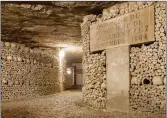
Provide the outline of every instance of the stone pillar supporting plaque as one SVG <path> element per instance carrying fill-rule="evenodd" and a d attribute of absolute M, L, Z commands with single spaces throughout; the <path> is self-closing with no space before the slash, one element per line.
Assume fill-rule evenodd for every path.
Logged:
<path fill-rule="evenodd" d="M 106 62 L 107 66 L 107 111 L 111 112 L 116 111 L 125 112 L 129 112 L 129 83 L 130 79 L 129 70 L 129 46 L 123 46 L 119 47 L 113 48 L 108 49 L 106 54 L 107 58 Z"/>

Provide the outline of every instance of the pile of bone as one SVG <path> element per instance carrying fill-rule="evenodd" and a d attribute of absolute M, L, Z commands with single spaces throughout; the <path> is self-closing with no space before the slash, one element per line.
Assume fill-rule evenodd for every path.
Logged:
<path fill-rule="evenodd" d="M 89 48 L 90 46 L 90 28 L 91 22 L 95 21 L 96 17 L 95 15 L 88 15 L 84 17 L 83 22 L 81 25 L 81 34 L 82 38 L 83 50 L 83 55 L 85 55 L 89 54 L 90 50 Z"/>
<path fill-rule="evenodd" d="M 102 52 L 102 54 L 92 54 L 89 56 L 84 58 L 83 63 L 83 70 L 84 74 L 85 84 L 83 88 L 83 97 L 85 102 L 90 106 L 96 108 L 105 108 L 106 104 L 106 76 L 105 59 L 105 52 Z"/>
<path fill-rule="evenodd" d="M 131 79 L 131 84 L 144 84 L 144 80 L 147 79 L 150 81 L 150 84 L 157 85 L 161 85 L 166 84 L 166 32 L 165 34 L 166 28 L 166 16 L 165 5 L 167 5 L 163 2 L 157 2 L 155 5 L 155 38 L 156 42 L 147 46 L 144 45 L 139 48 L 140 47 L 132 47 L 130 51 L 130 70 L 132 78 Z"/>
<path fill-rule="evenodd" d="M 157 2 L 155 5 L 155 39 L 160 42 L 161 42 L 162 46 L 163 48 L 165 44 L 166 46 L 166 3 L 164 2 Z"/>
<path fill-rule="evenodd" d="M 152 113 L 159 112 L 165 112 L 166 110 L 166 86 L 164 85 L 158 86 L 150 85 L 146 85 L 142 86 L 132 85 L 130 89 L 130 111 L 135 111 L 150 112 L 154 112 Z"/>
<path fill-rule="evenodd" d="M 49 52 L 49 54 L 47 50 L 45 51 L 41 50 L 37 48 L 32 49 L 28 47 L 25 47 L 25 45 L 21 44 L 6 42 L 1 42 L 3 47 L 1 50 L 2 52 L 2 59 L 6 60 L 7 61 L 23 62 L 26 63 L 35 63 L 37 62 L 51 65 L 52 66 L 58 65 L 58 58 L 55 58 L 55 56 L 53 56 L 53 54 Z M 56 53 L 55 51 L 54 53 Z M 58 54 L 58 51 L 57 52 Z"/>
<path fill-rule="evenodd" d="M 154 42 L 154 43 L 149 45 L 149 46 L 142 45 L 141 48 L 137 47 L 132 47 L 130 51 L 130 68 L 131 80 L 131 84 L 142 85 L 140 84 L 145 84 L 146 78 L 149 82 L 149 84 L 157 85 L 161 85 L 166 84 L 166 55 L 165 50 L 161 50 L 159 45 L 158 42 Z"/>
<path fill-rule="evenodd" d="M 36 94 L 39 95 L 43 94 L 42 95 L 58 92 L 59 90 L 59 73 L 57 70 L 53 69 L 48 66 L 41 65 L 35 64 L 30 65 L 21 63 L 19 64 L 18 64 L 14 62 L 4 62 L 4 65 L 2 65 L 2 77 L 1 81 L 2 85 L 2 95 L 4 96 L 8 96 L 12 98 L 17 98 L 21 96 L 18 94 L 23 94 L 24 95 L 20 97 L 24 97 L 29 96 Z M 27 93 L 25 94 L 22 93 Z M 12 87 L 12 91 L 11 89 Z"/>
<path fill-rule="evenodd" d="M 10 99 L 29 96 L 42 95 L 53 93 L 60 91 L 60 84 L 59 79 L 60 74 L 59 72 L 60 66 L 58 60 L 58 58 L 54 59 L 56 57 L 51 57 L 53 56 L 48 54 L 51 54 L 46 52 L 48 51 L 41 51 L 37 49 L 31 49 L 20 44 L 5 42 L 1 42 L 2 46 L 1 50 L 2 60 L 1 59 L 2 67 L 2 71 L 1 75 L 2 79 L 1 78 L 2 88 L 2 99 Z M 54 63 L 54 66 L 52 66 L 51 61 L 52 59 Z M 44 63 L 46 62 L 46 61 L 50 63 Z"/>
<path fill-rule="evenodd" d="M 84 17 L 84 21 L 81 25 L 82 36 L 83 46 L 83 72 L 84 76 L 85 84 L 83 88 L 83 97 L 85 102 L 90 106 L 94 108 L 99 108 L 104 109 L 106 106 L 106 77 L 105 56 L 105 52 L 102 52 L 102 54 L 90 54 L 90 48 L 89 50 L 90 44 L 90 36 L 89 38 L 90 32 L 90 28 L 91 22 L 95 21 L 96 17 L 95 15 L 89 15 Z"/>

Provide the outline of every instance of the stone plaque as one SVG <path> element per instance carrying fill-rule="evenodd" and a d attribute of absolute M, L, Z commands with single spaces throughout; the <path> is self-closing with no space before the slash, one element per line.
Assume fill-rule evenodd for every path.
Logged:
<path fill-rule="evenodd" d="M 117 47 L 110 49 L 108 49 L 106 54 L 107 60 L 106 58 L 107 72 L 107 111 L 112 112 L 112 111 L 129 112 L 129 83 L 130 79 L 129 70 L 129 46 L 120 46 L 122 47 Z"/>
<path fill-rule="evenodd" d="M 152 6 L 147 8 L 146 8 L 133 12 L 120 16 L 117 17 L 98 24 L 94 24 L 90 26 L 90 48 L 91 52 L 94 51 L 102 50 L 123 45 L 127 45 L 136 44 L 147 42 L 154 41 L 154 7 Z"/>

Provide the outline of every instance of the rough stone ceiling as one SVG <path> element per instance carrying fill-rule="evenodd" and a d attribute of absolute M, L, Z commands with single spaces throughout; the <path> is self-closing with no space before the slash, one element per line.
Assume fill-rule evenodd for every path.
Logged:
<path fill-rule="evenodd" d="M 33 46 L 47 46 L 52 47 L 68 45 L 80 45 L 81 43 L 80 23 L 81 23 L 84 16 L 88 14 L 99 14 L 103 8 L 104 8 L 115 3 L 116 2 L 2 2 L 2 40 L 4 41 L 17 42 L 22 43 Z M 60 45 L 57 44 L 62 44 Z"/>
<path fill-rule="evenodd" d="M 56 1 L 52 2 L 51 1 L 45 2 L 40 1 L 36 2 L 35 1 L 29 2 L 24 1 L 10 2 L 4 1 L 6 2 L 2 2 L 2 24 L 2 29 L 1 40 L 4 41 L 23 43 L 31 47 L 65 47 L 69 45 L 72 46 L 82 46 L 81 36 L 80 25 L 84 16 L 90 14 L 100 14 L 104 8 L 108 7 L 116 3 L 117 2 L 93 2 L 89 1 L 79 2 L 60 2 Z"/>

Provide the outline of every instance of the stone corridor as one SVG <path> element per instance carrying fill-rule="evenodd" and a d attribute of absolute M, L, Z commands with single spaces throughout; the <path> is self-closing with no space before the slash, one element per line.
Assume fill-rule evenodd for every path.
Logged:
<path fill-rule="evenodd" d="M 2 118 L 155 118 L 159 117 L 161 118 L 165 118 L 165 114 L 163 115 L 159 115 L 157 116 L 156 114 L 152 116 L 147 117 L 147 115 L 146 114 L 140 115 L 135 114 L 128 115 L 130 114 L 121 113 L 119 112 L 109 113 L 103 110 L 97 110 L 86 107 L 82 101 L 82 94 L 80 90 L 69 90 L 71 91 L 66 91 L 56 94 L 46 96 L 35 98 L 29 99 L 25 99 L 14 101 L 3 101 L 2 104 Z"/>
<path fill-rule="evenodd" d="M 0 45 L 1 49 L 1 107 L 2 118 L 165 118 L 166 110 L 166 18 L 166 2 L 156 1 L 132 1 L 85 1 L 81 2 L 77 1 L 23 1 L 1 1 L 1 13 L 2 19 L 1 23 L 2 29 Z"/>

